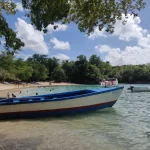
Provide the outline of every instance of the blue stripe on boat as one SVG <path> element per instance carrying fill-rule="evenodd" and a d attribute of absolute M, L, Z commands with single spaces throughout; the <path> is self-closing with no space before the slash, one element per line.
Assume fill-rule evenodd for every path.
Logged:
<path fill-rule="evenodd" d="M 1 113 L 0 115 L 0 119 L 14 118 L 25 117 L 30 118 L 35 117 L 39 117 L 54 116 L 71 115 L 73 114 L 80 113 L 90 112 L 96 110 L 105 108 L 110 107 L 111 107 L 115 104 L 117 100 L 113 100 L 115 101 L 106 102 L 108 103 L 103 103 L 87 106 L 78 107 L 70 108 L 57 109 L 51 110 L 42 110 L 32 111 L 16 112 Z"/>
<path fill-rule="evenodd" d="M 69 92 L 60 93 L 52 94 L 42 95 L 36 96 L 32 96 L 16 98 L 5 99 L 0 101 L 0 105 L 15 105 L 19 104 L 34 103 L 48 102 L 53 101 L 70 100 L 72 99 L 84 97 L 95 95 L 96 95 L 108 92 L 114 91 L 125 88 L 123 87 L 113 87 L 111 88 L 103 88 L 91 90 L 81 90 Z"/>

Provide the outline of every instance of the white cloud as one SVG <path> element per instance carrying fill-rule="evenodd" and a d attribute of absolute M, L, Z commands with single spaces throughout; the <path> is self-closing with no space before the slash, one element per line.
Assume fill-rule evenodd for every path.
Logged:
<path fill-rule="evenodd" d="M 16 4 L 16 10 L 19 10 L 17 11 L 23 12 L 24 10 L 22 4 L 18 2 L 14 3 Z"/>
<path fill-rule="evenodd" d="M 125 18 L 124 14 L 122 20 L 118 20 L 115 25 L 114 33 L 110 36 L 116 36 L 120 40 L 131 42 L 129 41 L 134 40 L 135 44 L 135 46 L 127 46 L 123 49 L 118 48 L 120 47 L 114 48 L 113 47 L 106 45 L 99 45 L 95 46 L 96 51 L 97 51 L 102 54 L 104 54 L 104 61 L 110 61 L 111 64 L 115 66 L 118 65 L 133 64 L 133 65 L 150 63 L 150 36 L 149 31 L 146 30 L 140 26 L 141 19 L 138 17 L 133 17 L 133 15 L 128 15 L 128 19 L 126 24 L 124 25 L 122 25 L 123 18 L 124 20 Z"/>
<path fill-rule="evenodd" d="M 42 54 L 48 54 L 48 48 L 44 40 L 43 33 L 37 30 L 35 30 L 33 26 L 20 18 L 16 19 L 18 20 L 16 24 L 15 22 L 16 29 L 18 33 L 17 36 L 19 38 L 25 43 L 25 45 L 24 49 L 30 49 L 37 53 Z"/>
<path fill-rule="evenodd" d="M 136 46 L 126 46 L 124 50 L 122 50 L 119 48 L 113 48 L 107 45 L 97 45 L 99 46 L 95 46 L 95 49 L 99 52 L 105 54 L 104 61 L 109 61 L 113 66 L 122 65 L 132 64 L 134 65 L 141 64 L 150 63 L 150 47 L 148 48 L 143 48 Z"/>
<path fill-rule="evenodd" d="M 69 42 L 65 41 L 67 42 L 61 41 L 60 42 L 57 38 L 53 38 L 49 41 L 54 44 L 53 48 L 55 49 L 66 50 L 70 50 L 70 46 Z"/>
<path fill-rule="evenodd" d="M 137 39 L 140 38 L 147 33 L 147 30 L 143 29 L 140 25 L 141 20 L 140 17 L 135 17 L 132 15 L 128 14 L 127 17 L 129 18 L 125 18 L 125 16 L 126 15 L 122 14 L 122 20 L 117 20 L 114 26 L 115 28 L 114 27 L 114 32 L 111 36 L 110 33 L 109 35 L 105 32 L 105 28 L 100 31 L 99 31 L 98 27 L 96 27 L 93 33 L 92 32 L 88 38 L 94 40 L 96 38 L 102 37 L 113 36 L 118 36 L 120 40 L 129 41 L 133 39 Z M 125 25 L 123 25 L 123 21 L 127 21 Z"/>
<path fill-rule="evenodd" d="M 106 37 L 105 27 L 103 30 L 102 28 L 102 32 L 101 30 L 100 32 L 98 27 L 96 27 L 93 33 L 92 33 L 87 37 L 90 39 L 94 40 L 95 38 L 102 37 Z"/>
<path fill-rule="evenodd" d="M 103 53 L 107 53 L 113 51 L 111 50 L 116 51 L 120 51 L 120 49 L 118 48 L 111 48 L 110 46 L 106 45 L 97 45 L 99 46 L 95 46 L 95 48 L 98 52 Z"/>
<path fill-rule="evenodd" d="M 54 55 L 52 56 L 60 60 L 61 61 L 65 60 L 69 60 L 70 59 L 67 55 L 61 54 L 56 54 L 58 55 Z"/>
<path fill-rule="evenodd" d="M 67 25 L 63 24 L 55 23 L 57 24 L 51 25 L 53 24 L 49 24 L 47 27 L 48 32 L 50 33 L 60 31 L 64 31 L 69 27 Z M 55 29 L 54 30 L 54 26 L 59 26 Z"/>
<path fill-rule="evenodd" d="M 128 13 L 128 17 L 126 20 L 124 13 L 122 16 L 122 20 L 117 20 L 115 25 L 114 32 L 112 35 L 114 36 L 118 36 L 120 40 L 129 41 L 133 39 L 134 39 L 138 40 L 137 39 L 142 37 L 143 35 L 147 33 L 147 30 L 144 29 L 139 25 L 141 21 L 142 20 L 138 17 L 134 17 L 133 15 L 129 15 Z M 121 23 L 125 20 L 127 21 L 125 25 L 124 25 Z"/>
<path fill-rule="evenodd" d="M 138 41 L 137 42 L 138 45 L 145 48 L 150 48 L 150 34 L 148 34 L 145 36 L 140 37 Z"/>

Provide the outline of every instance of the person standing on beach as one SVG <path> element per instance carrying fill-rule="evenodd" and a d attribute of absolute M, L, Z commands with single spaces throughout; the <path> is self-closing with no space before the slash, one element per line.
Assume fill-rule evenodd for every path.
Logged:
<path fill-rule="evenodd" d="M 7 97 L 10 98 L 10 94 L 11 93 L 7 92 Z"/>

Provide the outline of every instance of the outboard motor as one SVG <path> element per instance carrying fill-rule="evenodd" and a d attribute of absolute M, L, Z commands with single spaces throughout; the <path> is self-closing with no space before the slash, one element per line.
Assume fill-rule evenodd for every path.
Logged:
<path fill-rule="evenodd" d="M 132 84 L 130 87 L 131 91 L 133 91 L 134 86 Z"/>
<path fill-rule="evenodd" d="M 132 84 L 128 89 L 127 87 L 127 90 L 131 90 L 132 91 L 134 87 Z"/>

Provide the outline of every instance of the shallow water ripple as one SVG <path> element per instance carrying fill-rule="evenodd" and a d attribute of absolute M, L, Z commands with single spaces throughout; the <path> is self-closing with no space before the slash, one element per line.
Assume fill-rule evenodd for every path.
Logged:
<path fill-rule="evenodd" d="M 146 133 L 150 131 L 150 93 L 130 93 L 126 88 L 130 86 L 126 84 L 121 96 L 115 105 L 111 108 L 106 109 L 97 111 L 93 113 L 86 114 L 67 117 L 49 118 L 41 118 L 29 120 L 23 120 L 1 121 L 0 124 L 0 150 L 5 150 L 9 149 L 14 150 L 18 149 L 20 150 L 31 149 L 58 150 L 66 150 L 64 149 L 73 150 L 133 150 L 150 150 L 150 137 L 148 138 Z M 80 89 L 97 88 L 100 86 L 85 86 L 66 86 L 53 87 L 54 89 L 50 92 L 53 93 L 75 90 Z M 38 90 L 44 94 L 48 93 L 52 88 L 45 88 L 41 89 L 31 89 L 30 93 L 25 90 L 22 94 L 26 95 L 30 94 L 34 95 Z M 136 85 L 139 86 L 145 86 L 143 85 Z"/>

